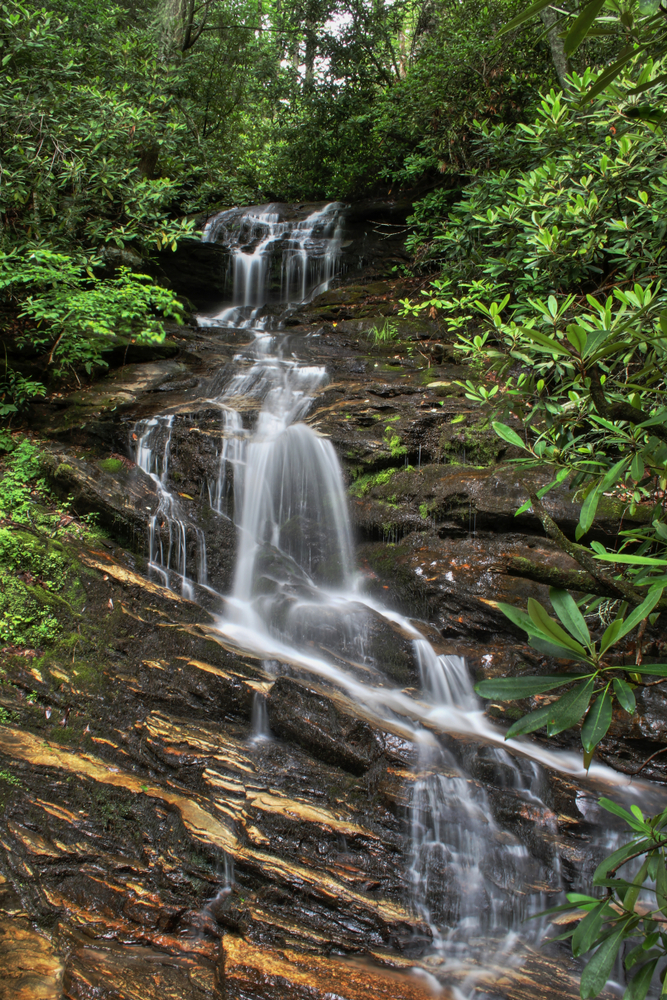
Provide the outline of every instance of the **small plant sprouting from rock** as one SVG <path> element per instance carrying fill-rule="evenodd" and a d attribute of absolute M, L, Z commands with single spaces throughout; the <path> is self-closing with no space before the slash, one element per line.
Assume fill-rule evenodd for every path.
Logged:
<path fill-rule="evenodd" d="M 380 325 L 376 325 L 368 332 L 373 341 L 373 345 L 382 345 L 392 343 L 399 339 L 399 335 L 396 321 L 386 318 Z"/>
<path fill-rule="evenodd" d="M 636 705 L 633 687 L 642 683 L 641 674 L 667 678 L 667 664 L 618 665 L 609 662 L 609 650 L 647 618 L 657 619 L 658 614 L 651 614 L 662 597 L 663 587 L 654 584 L 643 602 L 625 618 L 627 603 L 620 604 L 614 619 L 605 630 L 599 642 L 594 641 L 578 604 L 567 591 L 553 588 L 549 591 L 551 602 L 562 625 L 549 616 L 544 607 L 532 598 L 528 601 L 527 612 L 505 604 L 497 605 L 509 619 L 528 634 L 530 645 L 547 656 L 576 661 L 580 666 L 578 671 L 546 676 L 525 676 L 483 680 L 475 688 L 482 697 L 506 700 L 521 699 L 568 687 L 558 699 L 521 717 L 507 732 L 506 738 L 533 732 L 546 726 L 547 736 L 554 736 L 583 722 L 581 732 L 585 767 L 589 768 L 596 747 L 610 728 L 614 699 L 630 714 L 634 714 Z M 589 604 L 585 610 L 589 615 L 599 600 Z"/>

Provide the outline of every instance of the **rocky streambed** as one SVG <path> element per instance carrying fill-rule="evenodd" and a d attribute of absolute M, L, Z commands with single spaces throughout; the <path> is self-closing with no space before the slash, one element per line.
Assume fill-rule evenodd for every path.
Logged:
<path fill-rule="evenodd" d="M 659 686 L 642 696 L 633 723 L 619 714 L 599 752 L 600 761 L 624 776 L 622 787 L 603 769 L 588 779 L 571 767 L 537 766 L 528 752 L 511 757 L 483 735 L 419 722 L 427 739 L 415 738 L 415 719 L 396 710 L 379 713 L 335 678 L 343 673 L 391 700 L 397 690 L 420 712 L 424 679 L 415 661 L 412 621 L 435 657 L 455 666 L 464 656 L 472 678 L 554 669 L 523 642 L 495 605 L 548 599 L 549 582 L 586 592 L 592 581 L 548 539 L 533 514 L 513 516 L 527 494 L 507 451 L 457 383 L 466 379 L 431 323 L 398 320 L 388 343 L 375 336 L 401 290 L 368 271 L 290 311 L 280 337 L 281 357 L 325 373 L 303 418 L 314 439 L 331 442 L 342 465 L 361 581 L 357 604 L 299 619 L 300 656 L 251 649 L 219 623 L 229 617 L 241 534 L 233 482 L 221 481 L 221 457 L 230 438 L 229 409 L 254 428 L 264 400 L 228 387 L 256 363 L 256 328 L 194 325 L 173 330 L 159 357 L 132 360 L 90 386 L 35 406 L 31 425 L 41 438 L 45 476 L 72 512 L 50 538 L 24 524 L 8 524 L 24 594 L 50 608 L 60 625 L 57 637 L 33 649 L 5 647 L 0 692 L 2 766 L 18 785 L 1 780 L 2 830 L 0 837 L 0 997 L 130 1000 L 367 1000 L 479 995 L 519 1000 L 578 997 L 577 969 L 559 946 L 539 946 L 522 921 L 567 888 L 582 888 L 613 835 L 597 804 L 600 793 L 660 804 L 664 756 L 642 769 L 643 786 L 631 775 L 664 741 L 664 696 Z M 176 499 L 187 588 L 160 573 L 155 538 L 166 538 L 165 489 Z M 169 463 L 157 477 L 137 464 L 140 440 L 155 430 L 168 435 Z M 550 492 L 544 503 L 566 533 L 573 534 L 579 511 L 566 487 Z M 593 531 L 608 537 L 628 514 L 611 502 L 601 507 Z M 478 839 L 485 847 L 473 871 L 463 865 L 461 841 Z M 490 916 L 465 931 L 466 895 Z M 658 632 L 644 638 L 644 651 L 658 658 L 665 643 Z M 93 537 L 75 526 L 91 512 L 101 528 Z M 513 710 L 501 702 L 485 708 L 501 724 Z M 434 801 L 444 817 L 437 830 L 426 817 Z M 562 737 L 562 752 L 576 751 L 576 737 Z M 273 555 L 263 577 L 280 579 Z M 323 658 L 337 674 L 309 669 Z M 206 540 L 206 574 L 201 573 L 201 538 Z M 345 631 L 351 620 L 362 647 Z"/>

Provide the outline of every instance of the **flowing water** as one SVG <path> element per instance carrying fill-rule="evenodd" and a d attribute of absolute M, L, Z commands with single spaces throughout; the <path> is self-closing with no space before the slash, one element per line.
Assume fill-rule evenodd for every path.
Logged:
<path fill-rule="evenodd" d="M 358 705 L 420 749 L 410 796 L 407 871 L 413 909 L 430 925 L 433 938 L 431 967 L 444 983 L 451 968 L 483 966 L 493 953 L 511 951 L 519 937 L 536 939 L 542 931 L 538 922 L 528 934 L 523 921 L 546 903 L 538 886 L 559 889 L 558 857 L 536 860 L 520 840 L 496 821 L 487 788 L 468 771 L 464 755 L 453 753 L 446 734 L 472 736 L 485 746 L 486 763 L 496 786 L 510 787 L 520 804 L 539 812 L 547 824 L 554 821 L 542 798 L 543 766 L 583 778 L 578 754 L 550 751 L 528 740 L 507 741 L 481 712 L 463 657 L 439 655 L 414 622 L 369 599 L 357 572 L 341 467 L 332 444 L 303 422 L 316 393 L 328 382 L 327 370 L 295 358 L 292 341 L 279 327 L 269 333 L 266 306 L 281 302 L 285 309 L 325 289 L 340 267 L 343 209 L 334 203 L 298 221 L 287 221 L 276 206 L 222 213 L 209 222 L 204 239 L 224 242 L 231 252 L 227 287 L 232 300 L 215 315 L 200 319 L 204 326 L 247 330 L 253 340 L 236 357 L 233 371 L 225 370 L 207 386 L 210 402 L 220 409 L 223 435 L 217 478 L 207 485 L 211 507 L 237 525 L 238 552 L 233 585 L 216 626 L 229 644 L 261 657 L 273 673 L 285 668 L 316 677 L 346 693 Z M 172 416 L 140 422 L 134 429 L 136 461 L 155 481 L 160 502 L 150 527 L 150 568 L 161 582 L 191 598 L 207 584 L 204 534 L 184 515 L 178 496 L 167 487 Z M 383 631 L 402 636 L 411 649 L 413 671 L 422 689 L 417 697 L 392 682 L 375 638 Z M 264 695 L 257 695 L 253 711 L 254 740 L 270 739 Z M 611 785 L 625 782 L 624 777 L 596 764 L 590 774 Z M 472 970 L 464 992 L 475 984 Z"/>

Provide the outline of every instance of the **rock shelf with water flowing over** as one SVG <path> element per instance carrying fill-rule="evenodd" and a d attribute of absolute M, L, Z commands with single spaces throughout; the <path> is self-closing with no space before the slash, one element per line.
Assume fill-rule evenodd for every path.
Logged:
<path fill-rule="evenodd" d="M 65 542 L 73 632 L 66 658 L 10 657 L 5 710 L 24 712 L 21 723 L 0 726 L 0 748 L 22 783 L 4 794 L 0 942 L 15 997 L 127 1000 L 425 1000 L 429 997 L 564 1000 L 578 995 L 577 970 L 558 945 L 542 946 L 546 922 L 532 918 L 571 889 L 584 888 L 598 859 L 621 836 L 596 805 L 601 792 L 646 808 L 661 803 L 660 785 L 632 781 L 630 774 L 664 736 L 662 693 L 646 693 L 633 727 L 619 719 L 587 776 L 575 741 L 504 740 L 506 705 L 481 706 L 473 688 L 475 678 L 550 666 L 513 635 L 496 605 L 545 594 L 544 573 L 571 581 L 579 569 L 545 539 L 530 512 L 515 518 L 520 486 L 455 384 L 462 371 L 431 343 L 429 321 L 405 321 L 403 333 L 415 347 L 400 356 L 368 333 L 386 322 L 387 303 L 401 297 L 400 279 L 385 280 L 388 249 L 373 236 L 375 224 L 337 203 L 304 207 L 268 205 L 222 212 L 207 221 L 203 239 L 223 257 L 193 326 L 174 331 L 163 359 L 134 360 L 52 409 L 37 406 L 35 421 L 52 435 L 45 464 L 53 486 L 72 497 L 79 516 L 93 510 L 107 533 L 98 547 Z M 556 489 L 546 499 L 561 524 L 576 523 L 576 507 Z M 180 290 L 188 294 L 189 272 L 184 264 Z"/>

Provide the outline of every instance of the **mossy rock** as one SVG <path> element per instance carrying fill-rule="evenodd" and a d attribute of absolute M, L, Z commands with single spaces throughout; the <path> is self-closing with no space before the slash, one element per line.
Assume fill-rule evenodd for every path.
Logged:
<path fill-rule="evenodd" d="M 112 474 L 114 474 L 122 471 L 123 467 L 123 463 L 121 459 L 115 458 L 108 458 L 99 461 L 97 464 L 103 471 Z"/>

